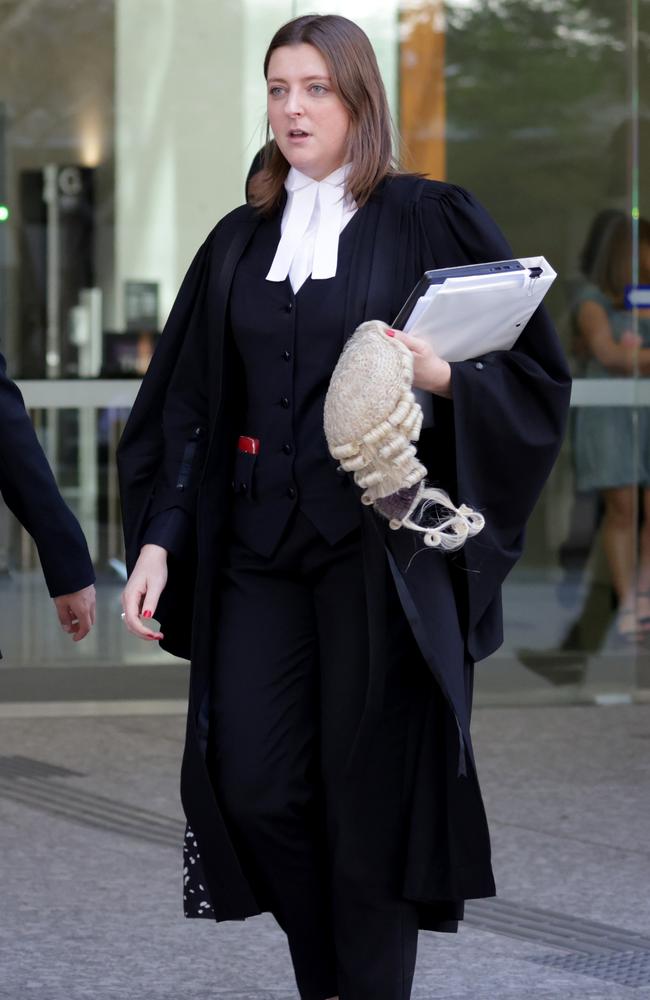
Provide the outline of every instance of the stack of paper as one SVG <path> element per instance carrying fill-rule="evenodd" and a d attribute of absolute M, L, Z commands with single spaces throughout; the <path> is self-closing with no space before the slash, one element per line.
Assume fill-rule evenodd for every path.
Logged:
<path fill-rule="evenodd" d="M 426 338 L 438 355 L 450 362 L 477 358 L 491 351 L 511 349 L 555 279 L 556 274 L 544 257 L 530 257 L 513 260 L 427 271 L 409 297 L 392 326 L 416 336 Z M 431 422 L 431 399 L 428 393 L 417 391 L 418 398 L 425 412 L 424 427 Z"/>
<path fill-rule="evenodd" d="M 555 279 L 556 273 L 542 256 L 427 272 L 416 290 L 417 296 L 412 295 L 394 323 L 395 327 L 416 336 L 424 336 L 440 356 L 449 361 L 462 361 L 491 351 L 511 348 Z"/>

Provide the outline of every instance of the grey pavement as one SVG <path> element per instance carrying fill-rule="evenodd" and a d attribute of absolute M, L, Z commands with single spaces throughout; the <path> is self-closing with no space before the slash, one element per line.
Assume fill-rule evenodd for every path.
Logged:
<path fill-rule="evenodd" d="M 0 854 L 2 869 L 0 916 L 0 998 L 20 1000 L 297 1000 L 285 939 L 268 913 L 243 922 L 185 921 L 181 911 L 181 821 L 178 780 L 184 721 L 182 715 L 111 715 L 0 719 Z M 498 900 L 472 903 L 458 936 L 421 933 L 414 997 L 451 1000 L 641 1000 L 650 994 L 650 705 L 479 708 L 473 722 L 482 783 L 491 824 Z"/>

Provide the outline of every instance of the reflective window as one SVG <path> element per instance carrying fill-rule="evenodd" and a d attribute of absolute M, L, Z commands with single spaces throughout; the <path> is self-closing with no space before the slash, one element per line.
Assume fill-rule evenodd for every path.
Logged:
<path fill-rule="evenodd" d="M 208 0 L 99 0 L 0 5 L 0 348 L 21 386 L 65 497 L 82 521 L 98 569 L 100 623 L 90 639 L 73 648 L 58 628 L 30 540 L 2 507 L 0 511 L 0 638 L 17 696 L 26 668 L 62 671 L 82 667 L 76 682 L 118 698 L 140 682 L 119 672 L 126 664 L 153 670 L 141 683 L 159 697 L 182 697 L 185 680 L 182 665 L 127 635 L 118 621 L 123 562 L 114 453 L 119 434 L 187 264 L 215 221 L 242 200 L 247 167 L 264 140 L 263 53 L 276 26 L 313 5 L 265 0 L 216 5 Z M 381 0 L 355 3 L 353 13 L 375 44 L 400 136 L 405 166 L 471 188 L 500 223 L 517 255 L 545 254 L 559 274 L 547 301 L 576 376 L 566 445 L 529 526 L 524 557 L 505 585 L 506 644 L 479 675 L 479 697 L 485 701 L 626 699 L 647 686 L 650 639 L 650 316 L 650 195 L 644 178 L 650 154 L 650 0 Z M 321 5 L 322 12 L 350 13 L 342 3 Z"/>

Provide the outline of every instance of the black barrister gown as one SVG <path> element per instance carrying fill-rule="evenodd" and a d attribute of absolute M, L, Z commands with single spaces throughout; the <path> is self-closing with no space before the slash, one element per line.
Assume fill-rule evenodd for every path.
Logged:
<path fill-rule="evenodd" d="M 455 555 L 419 549 L 422 543 L 404 530 L 392 532 L 370 507 L 362 510 L 370 658 L 367 703 L 354 746 L 361 775 L 364 751 L 372 745 L 372 704 L 382 685 L 384 638 L 391 607 L 386 607 L 385 574 L 390 573 L 431 677 L 429 694 L 413 727 L 407 777 L 410 812 L 400 879 L 405 897 L 417 902 L 422 929 L 455 931 L 466 899 L 494 895 L 489 836 L 469 730 L 474 662 L 491 654 L 502 642 L 501 583 L 522 552 L 525 525 L 556 458 L 564 432 L 571 382 L 560 344 L 545 310 L 540 308 L 510 352 L 495 352 L 452 365 L 453 401 L 434 396 L 434 426 L 423 432 L 418 449 L 432 483 L 440 484 L 453 498 L 483 511 L 487 527 Z M 190 691 L 180 793 L 192 835 L 190 885 L 203 885 L 204 910 L 186 901 L 187 916 L 209 914 L 218 920 L 242 919 L 260 912 L 254 886 L 245 876 L 219 808 L 219 796 L 206 767 L 209 686 L 218 573 L 228 520 L 242 383 L 228 326 L 229 293 L 235 267 L 259 222 L 258 212 L 244 205 L 222 219 L 199 250 L 186 275 L 124 433 L 118 453 L 128 567 L 134 567 L 148 520 L 161 511 L 180 507 L 190 528 L 181 553 L 169 556 L 169 579 L 157 611 L 166 650 L 191 659 Z M 365 319 L 392 321 L 424 269 L 509 258 L 512 252 L 495 224 L 469 193 L 451 185 L 403 174 L 383 181 L 358 216 L 345 311 L 347 336 Z M 381 824 L 383 804 L 367 792 L 361 779 L 353 795 L 355 806 Z M 347 856 L 364 873 L 364 847 L 350 835 Z"/>

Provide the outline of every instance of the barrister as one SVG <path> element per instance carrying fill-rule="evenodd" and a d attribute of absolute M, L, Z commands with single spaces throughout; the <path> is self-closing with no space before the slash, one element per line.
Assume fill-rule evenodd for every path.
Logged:
<path fill-rule="evenodd" d="M 19 389 L 7 375 L 5 358 L 0 353 L 0 491 L 8 507 L 35 540 L 47 586 L 54 603 L 61 626 L 76 642 L 86 636 L 94 623 L 95 609 L 95 575 L 85 539 L 76 518 L 63 500 L 29 418 Z"/>
<path fill-rule="evenodd" d="M 328 455 L 322 421 L 328 381 L 346 338 L 366 319 L 391 321 L 425 268 L 507 258 L 510 249 L 484 210 L 466 190 L 393 170 L 388 107 L 372 48 L 364 33 L 345 17 L 301 16 L 276 32 L 264 64 L 272 139 L 249 186 L 249 202 L 223 218 L 198 252 L 186 276 L 124 433 L 118 454 L 130 579 L 122 599 L 129 629 L 193 660 L 181 792 L 188 821 L 184 896 L 186 915 L 237 920 L 271 910 L 287 935 L 300 996 L 306 1000 L 406 1000 L 411 994 L 418 929 L 455 931 L 466 899 L 494 894 L 489 838 L 469 732 L 473 666 L 501 643 L 500 584 L 522 551 L 524 526 L 560 448 L 568 405 L 569 375 L 554 329 L 540 309 L 513 349 L 450 365 L 398 331 L 414 356 L 414 385 L 432 393 L 435 425 L 423 432 L 418 450 L 431 475 L 454 498 L 481 510 L 487 527 L 455 555 L 415 550 L 414 534 L 388 531 Z M 142 621 L 156 612 L 160 633 Z"/>

